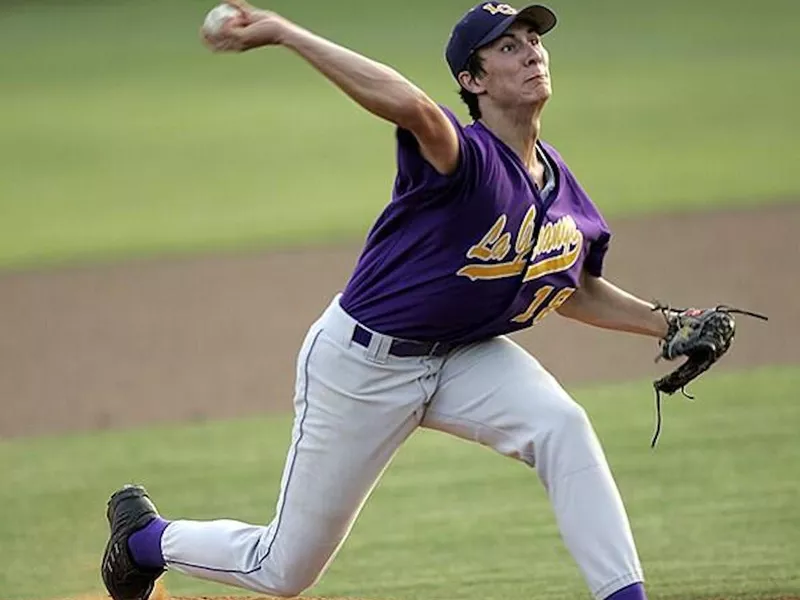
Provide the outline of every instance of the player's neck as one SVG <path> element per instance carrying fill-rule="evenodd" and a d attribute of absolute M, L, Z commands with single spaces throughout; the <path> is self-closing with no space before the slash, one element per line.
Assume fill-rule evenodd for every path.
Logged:
<path fill-rule="evenodd" d="M 539 138 L 541 123 L 541 115 L 544 104 L 532 108 L 528 107 L 515 111 L 504 110 L 490 106 L 482 107 L 482 113 L 481 122 L 516 153 L 529 170 L 534 170 L 537 166 L 536 143 Z"/>

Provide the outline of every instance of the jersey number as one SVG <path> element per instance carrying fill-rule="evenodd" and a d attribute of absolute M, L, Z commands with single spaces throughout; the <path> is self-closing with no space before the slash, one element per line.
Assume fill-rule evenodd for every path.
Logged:
<path fill-rule="evenodd" d="M 532 319 L 532 324 L 537 323 L 552 312 L 558 309 L 574 292 L 575 288 L 561 288 L 553 295 L 554 286 L 547 285 L 542 287 L 537 290 L 532 301 L 526 310 L 512 319 L 513 322 L 521 323 L 525 323 Z M 549 299 L 547 305 L 543 304 Z"/>

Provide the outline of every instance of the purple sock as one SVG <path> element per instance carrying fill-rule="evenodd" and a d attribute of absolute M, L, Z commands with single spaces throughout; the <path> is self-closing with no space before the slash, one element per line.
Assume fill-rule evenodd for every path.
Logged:
<path fill-rule="evenodd" d="M 625 587 L 617 591 L 607 598 L 605 600 L 648 600 L 642 583 L 635 583 Z"/>
<path fill-rule="evenodd" d="M 161 549 L 161 539 L 169 521 L 165 520 L 160 517 L 157 517 L 143 528 L 128 537 L 128 547 L 134 561 L 138 566 L 149 569 L 165 568 L 165 563 Z"/>

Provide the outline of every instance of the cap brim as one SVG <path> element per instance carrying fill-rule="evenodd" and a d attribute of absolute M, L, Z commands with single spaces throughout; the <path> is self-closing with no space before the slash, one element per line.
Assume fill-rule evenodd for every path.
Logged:
<path fill-rule="evenodd" d="M 556 15 L 547 6 L 537 4 L 527 6 L 513 15 L 509 16 L 496 26 L 476 44 L 476 49 L 492 42 L 499 38 L 510 26 L 516 22 L 521 21 L 532 24 L 539 35 L 544 35 L 555 27 L 557 22 Z"/>
<path fill-rule="evenodd" d="M 546 6 L 537 4 L 528 6 L 521 10 L 515 15 L 514 22 L 519 21 L 530 23 L 534 26 L 538 34 L 543 35 L 553 29 L 557 23 L 557 18 L 553 11 Z"/>

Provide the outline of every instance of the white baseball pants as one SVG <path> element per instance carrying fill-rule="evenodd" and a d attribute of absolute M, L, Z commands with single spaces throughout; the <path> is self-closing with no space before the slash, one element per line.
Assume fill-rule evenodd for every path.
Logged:
<path fill-rule="evenodd" d="M 228 520 L 205 522 L 178 520 L 166 527 L 161 546 L 169 570 L 277 596 L 296 596 L 316 582 L 341 546 L 367 497 L 399 447 L 419 425 L 485 445 L 535 468 L 548 493 L 563 538 L 595 598 L 599 599 L 644 578 L 625 511 L 602 450 L 585 412 L 532 356 L 505 337 L 461 347 L 442 357 L 395 357 L 388 354 L 390 338 L 375 333 L 367 349 L 351 341 L 356 322 L 340 308 L 337 296 L 307 335 L 298 357 L 293 435 L 283 474 L 275 517 L 267 527 Z"/>

